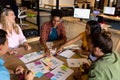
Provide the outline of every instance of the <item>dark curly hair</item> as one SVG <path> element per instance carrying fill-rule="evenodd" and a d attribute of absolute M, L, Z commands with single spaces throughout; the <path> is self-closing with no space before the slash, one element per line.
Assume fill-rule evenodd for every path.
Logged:
<path fill-rule="evenodd" d="M 1 29 L 0 30 L 0 46 L 1 44 L 4 45 L 6 40 L 8 40 L 6 38 L 7 32 Z"/>
<path fill-rule="evenodd" d="M 53 9 L 51 12 L 51 16 L 52 18 L 56 16 L 60 17 L 61 19 L 63 16 L 63 14 L 61 10 L 57 9 Z"/>
<path fill-rule="evenodd" d="M 91 33 L 90 32 L 91 35 L 95 33 L 100 33 L 101 31 L 102 30 L 100 25 L 99 22 L 92 20 L 91 20 L 87 22 L 87 25 L 91 26 L 90 27 L 90 31 Z"/>
<path fill-rule="evenodd" d="M 103 31 L 100 33 L 96 33 L 91 36 L 91 41 L 94 47 L 99 47 L 102 51 L 104 54 L 111 53 L 112 51 L 113 46 L 113 42 L 111 38 L 111 33 L 107 31 Z"/>

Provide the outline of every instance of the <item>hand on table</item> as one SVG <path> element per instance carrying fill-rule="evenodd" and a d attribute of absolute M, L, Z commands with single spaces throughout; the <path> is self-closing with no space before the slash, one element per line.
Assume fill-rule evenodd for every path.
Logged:
<path fill-rule="evenodd" d="M 56 50 L 56 54 L 59 54 L 62 50 L 63 52 L 63 47 L 62 46 Z"/>
<path fill-rule="evenodd" d="M 90 67 L 90 63 L 83 62 L 82 68 L 84 71 L 84 73 L 88 74 Z"/>
<path fill-rule="evenodd" d="M 26 80 L 33 80 L 34 76 L 34 75 L 31 71 L 25 70 L 24 69 L 22 66 L 17 66 L 16 71 L 15 69 L 15 74 L 21 74 L 25 77 L 22 77 Z"/>
<path fill-rule="evenodd" d="M 45 55 L 48 57 L 52 57 L 52 55 L 49 49 L 45 49 Z"/>
<path fill-rule="evenodd" d="M 24 70 L 25 69 L 21 66 L 17 66 L 17 68 L 15 70 L 15 74 L 23 74 Z"/>
<path fill-rule="evenodd" d="M 73 80 L 82 80 L 82 72 L 80 68 L 76 68 L 74 72 L 73 78 L 75 79 Z"/>
<path fill-rule="evenodd" d="M 30 71 L 31 72 L 26 71 L 25 72 L 24 77 L 25 75 L 25 80 L 33 80 L 34 76 L 34 74 Z"/>
<path fill-rule="evenodd" d="M 29 45 L 27 45 L 25 46 L 26 50 L 30 50 L 31 48 L 31 46 Z"/>
<path fill-rule="evenodd" d="M 17 49 L 9 49 L 8 52 L 11 56 L 12 55 L 17 54 Z"/>

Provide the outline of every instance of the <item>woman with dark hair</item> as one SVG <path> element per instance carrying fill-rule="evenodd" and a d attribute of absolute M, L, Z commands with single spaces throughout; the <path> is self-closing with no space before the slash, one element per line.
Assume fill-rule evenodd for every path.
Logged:
<path fill-rule="evenodd" d="M 79 40 L 83 40 L 82 41 L 81 49 L 76 51 L 83 54 L 89 55 L 90 51 L 89 46 L 89 39 L 92 34 L 101 32 L 101 27 L 99 23 L 99 22 L 92 20 L 87 22 L 85 31 L 81 33 L 77 36 L 63 45 L 55 52 L 58 53 L 63 50 L 64 47 L 74 43 Z"/>

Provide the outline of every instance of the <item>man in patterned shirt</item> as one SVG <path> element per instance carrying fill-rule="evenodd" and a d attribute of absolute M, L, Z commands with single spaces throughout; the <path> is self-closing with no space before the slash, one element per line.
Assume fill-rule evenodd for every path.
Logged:
<path fill-rule="evenodd" d="M 54 8 L 51 12 L 51 21 L 46 22 L 42 25 L 41 29 L 40 38 L 40 42 L 44 48 L 45 49 L 45 53 L 49 55 L 50 55 L 50 51 L 48 46 L 47 46 L 46 42 L 52 42 L 53 43 L 52 48 L 54 48 L 58 46 L 60 46 L 60 45 L 65 43 L 67 39 L 66 36 L 65 28 L 63 24 L 61 19 L 63 15 L 61 10 L 55 9 Z"/>

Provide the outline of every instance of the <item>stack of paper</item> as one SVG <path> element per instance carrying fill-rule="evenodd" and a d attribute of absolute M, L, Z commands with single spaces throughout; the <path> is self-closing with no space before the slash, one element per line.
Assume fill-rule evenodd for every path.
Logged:
<path fill-rule="evenodd" d="M 71 69 L 63 65 L 60 66 L 56 68 L 52 71 L 49 73 L 45 75 L 52 80 L 63 80 L 67 79 L 67 77 L 71 75 L 74 71 Z"/>
<path fill-rule="evenodd" d="M 60 60 L 54 57 L 50 58 L 46 57 L 44 58 L 42 58 L 41 61 L 43 62 L 51 68 L 53 69 L 63 64 L 63 61 Z"/>
<path fill-rule="evenodd" d="M 35 74 L 35 76 L 39 78 L 40 77 L 44 74 L 48 72 L 49 72 L 49 68 L 43 64 L 39 59 L 38 61 L 37 61 L 30 63 L 26 64 L 26 67 L 30 70 Z"/>
<path fill-rule="evenodd" d="M 71 58 L 75 53 L 70 50 L 66 50 L 62 52 L 58 55 L 65 57 L 66 58 Z"/>
<path fill-rule="evenodd" d="M 45 55 L 41 53 L 43 53 L 43 51 L 39 51 L 41 52 L 34 52 L 24 55 L 20 57 L 19 56 L 20 60 L 21 60 L 25 63 L 31 62 L 32 61 L 43 57 Z"/>

